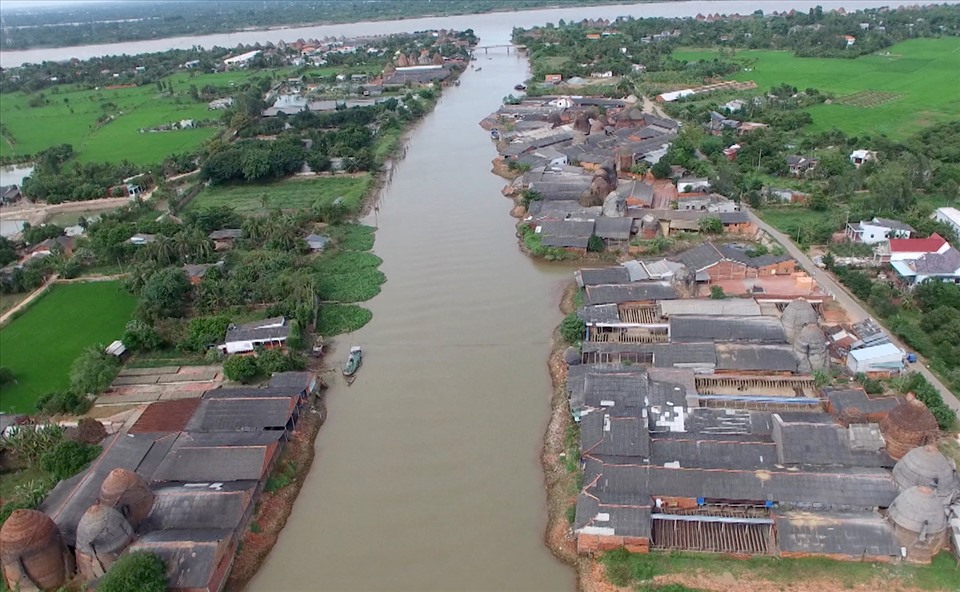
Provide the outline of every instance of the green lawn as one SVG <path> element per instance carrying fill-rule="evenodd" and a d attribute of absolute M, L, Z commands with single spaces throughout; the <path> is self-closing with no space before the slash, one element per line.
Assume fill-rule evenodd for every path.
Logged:
<path fill-rule="evenodd" d="M 279 181 L 271 184 L 247 184 L 212 186 L 203 189 L 189 204 L 188 210 L 196 210 L 215 206 L 228 205 L 243 213 L 251 213 L 263 211 L 265 207 L 261 198 L 265 196 L 267 209 L 279 208 L 284 209 L 299 209 L 331 203 L 340 196 L 349 211 L 357 211 L 362 200 L 372 183 L 372 177 L 368 172 L 357 176 L 342 175 L 319 177 L 296 177 Z"/>
<path fill-rule="evenodd" d="M 960 37 L 937 39 L 915 39 L 896 44 L 883 53 L 852 59 L 818 58 L 799 58 L 787 51 L 738 51 L 734 58 L 745 67 L 731 78 L 743 81 L 752 80 L 763 90 L 785 82 L 800 89 L 812 87 L 837 95 L 833 104 L 813 106 L 809 109 L 814 121 L 810 131 L 823 131 L 835 127 L 853 135 L 864 133 L 881 133 L 897 139 L 909 136 L 920 128 L 957 117 L 960 113 L 960 61 Z M 688 60 L 711 59 L 720 56 L 718 52 L 696 49 L 674 51 L 674 57 Z M 882 102 L 868 106 L 877 100 Z"/>
<path fill-rule="evenodd" d="M 148 133 L 139 133 L 140 128 L 149 128 L 186 119 L 200 120 L 219 119 L 221 112 L 208 110 L 206 102 L 199 102 L 182 93 L 172 97 L 166 93 L 160 94 L 153 84 L 134 88 L 87 90 L 64 87 L 27 95 L 22 93 L 6 93 L 0 96 L 0 117 L 5 129 L 0 146 L 0 155 L 31 155 L 57 144 L 71 144 L 81 161 L 118 161 L 126 159 L 136 163 L 157 163 L 171 153 L 192 150 L 218 131 L 215 127 Z M 111 115 L 115 118 L 101 126 L 96 121 L 103 115 Z M 30 106 L 30 102 L 41 95 L 45 98 L 40 106 Z"/>
<path fill-rule="evenodd" d="M 108 343 L 120 337 L 135 307 L 135 298 L 125 290 L 120 282 L 93 282 L 56 285 L 23 313 L 0 331 L 0 365 L 11 368 L 17 383 L 0 388 L 0 410 L 11 412 L 31 412 L 38 396 L 66 388 L 69 384 L 68 375 L 71 364 L 83 349 L 91 344 Z"/>

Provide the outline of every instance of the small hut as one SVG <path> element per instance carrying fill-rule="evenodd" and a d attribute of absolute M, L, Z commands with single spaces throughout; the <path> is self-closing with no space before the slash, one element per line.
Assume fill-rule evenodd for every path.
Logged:
<path fill-rule="evenodd" d="M 935 418 L 922 402 L 916 399 L 915 395 L 909 393 L 904 401 L 889 412 L 880 422 L 881 431 L 887 444 L 887 452 L 894 460 L 899 460 L 912 449 L 935 441 L 939 432 L 939 428 Z"/>
<path fill-rule="evenodd" d="M 101 485 L 99 500 L 100 504 L 117 509 L 135 531 L 148 516 L 154 503 L 155 496 L 143 479 L 135 473 L 122 468 L 115 468 L 108 475 Z"/>
<path fill-rule="evenodd" d="M 76 541 L 77 569 L 87 583 L 101 578 L 134 539 L 134 533 L 130 524 L 118 510 L 102 504 L 95 504 L 86 511 L 78 523 Z"/>
<path fill-rule="evenodd" d="M 916 486 L 926 486 L 931 488 L 944 507 L 948 506 L 957 494 L 960 485 L 954 464 L 950 461 L 931 443 L 911 450 L 898 461 L 893 470 L 893 477 L 901 491 Z"/>
<path fill-rule="evenodd" d="M 899 544 L 907 550 L 907 560 L 917 562 L 929 562 L 941 549 L 947 541 L 947 515 L 944 507 L 931 488 L 924 486 L 914 486 L 905 490 L 894 500 L 888 511 L 888 517 L 894 525 L 894 534 Z"/>
<path fill-rule="evenodd" d="M 64 585 L 73 570 L 72 558 L 61 537 L 58 528 L 51 518 L 39 511 L 20 509 L 11 514 L 0 529 L 0 565 L 6 585 L 10 590 L 29 591 L 57 589 Z"/>
<path fill-rule="evenodd" d="M 807 325 L 818 323 L 818 316 L 812 305 L 808 301 L 798 298 L 785 307 L 781 316 L 781 319 L 788 342 L 794 343 L 802 328 Z"/>

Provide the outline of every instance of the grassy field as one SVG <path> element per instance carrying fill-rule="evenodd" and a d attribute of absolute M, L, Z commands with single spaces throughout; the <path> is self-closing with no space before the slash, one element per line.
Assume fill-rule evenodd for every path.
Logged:
<path fill-rule="evenodd" d="M 289 209 L 299 209 L 319 205 L 329 204 L 339 197 L 343 197 L 343 202 L 350 211 L 356 211 L 372 183 L 372 177 L 368 172 L 354 176 L 343 175 L 320 177 L 296 177 L 265 185 L 235 185 L 211 186 L 203 189 L 189 204 L 188 210 L 195 210 L 215 206 L 228 205 L 243 213 L 253 213 L 274 208 Z"/>
<path fill-rule="evenodd" d="M 602 559 L 611 580 L 621 585 L 630 584 L 635 574 L 643 573 L 688 575 L 699 572 L 707 574 L 731 574 L 735 577 L 751 577 L 770 583 L 769 590 L 783 590 L 792 583 L 814 577 L 824 585 L 824 590 L 852 589 L 870 582 L 883 582 L 882 590 L 895 590 L 910 586 L 923 590 L 953 592 L 960 577 L 960 569 L 947 552 L 939 553 L 930 566 L 896 565 L 837 561 L 821 558 L 783 559 L 768 557 L 754 557 L 747 559 L 735 559 L 707 553 L 659 552 L 641 555 L 627 553 L 622 551 L 605 554 Z"/>
<path fill-rule="evenodd" d="M 883 53 L 853 59 L 799 58 L 786 51 L 740 51 L 732 58 L 744 64 L 744 69 L 731 77 L 742 81 L 753 80 L 764 90 L 784 82 L 800 89 L 813 87 L 836 95 L 837 99 L 831 105 L 817 105 L 809 109 L 814 121 L 810 131 L 824 131 L 835 127 L 853 135 L 870 132 L 884 134 L 899 140 L 926 126 L 957 117 L 960 112 L 960 76 L 954 74 L 960 70 L 960 38 L 910 40 L 896 44 Z M 675 58 L 689 60 L 712 59 L 720 55 L 715 51 L 679 50 L 674 53 Z"/>
<path fill-rule="evenodd" d="M 0 365 L 11 368 L 17 383 L 0 388 L 0 411 L 31 412 L 37 398 L 44 394 L 66 388 L 69 384 L 68 375 L 71 364 L 83 349 L 91 344 L 106 343 L 119 338 L 132 314 L 136 299 L 124 290 L 120 282 L 93 282 L 56 285 L 44 296 L 0 331 Z"/>
<path fill-rule="evenodd" d="M 200 120 L 219 118 L 219 113 L 208 109 L 205 102 L 198 102 L 184 96 L 171 97 L 157 92 L 156 86 L 150 85 L 133 88 L 90 90 L 60 90 L 57 94 L 46 90 L 42 106 L 29 106 L 40 94 L 7 93 L 0 96 L 0 113 L 5 129 L 3 140 L 0 144 L 0 155 L 30 155 L 58 144 L 72 144 L 80 161 L 119 161 L 124 159 L 139 163 L 156 163 L 171 153 L 190 150 L 217 132 L 215 127 L 140 134 L 140 128 L 149 128 L 186 119 Z M 98 118 L 107 115 L 115 118 L 101 125 L 97 123 Z"/>
<path fill-rule="evenodd" d="M 269 72 L 234 71 L 214 74 L 179 73 L 165 79 L 173 88 L 174 96 L 167 92 L 160 93 L 153 84 L 130 88 L 85 90 L 70 86 L 55 87 L 38 93 L 5 93 L 0 96 L 0 118 L 5 128 L 0 147 L 0 155 L 29 155 L 58 144 L 72 144 L 81 161 L 117 161 L 125 159 L 138 163 L 155 163 L 172 153 L 191 150 L 216 133 L 215 127 L 140 134 L 139 128 L 150 128 L 187 119 L 202 120 L 220 118 L 221 112 L 208 110 L 206 101 L 194 101 L 188 93 L 191 84 L 201 88 L 208 86 L 229 89 L 257 76 L 283 77 L 287 74 L 286 68 Z M 96 120 L 105 115 L 112 115 L 115 119 L 99 126 Z M 32 107 L 30 102 L 39 100 L 42 93 L 42 104 Z"/>

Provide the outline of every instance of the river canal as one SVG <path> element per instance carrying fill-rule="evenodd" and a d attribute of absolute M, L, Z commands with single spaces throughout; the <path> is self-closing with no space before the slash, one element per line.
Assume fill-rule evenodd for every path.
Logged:
<path fill-rule="evenodd" d="M 483 71 L 466 71 L 460 87 L 451 87 L 409 140 L 409 150 L 381 197 L 379 212 L 365 222 L 379 225 L 374 251 L 384 259 L 382 268 L 388 279 L 381 294 L 368 303 L 375 319 L 356 334 L 340 337 L 339 356 L 353 343 L 364 346 L 364 364 L 355 383 L 347 388 L 337 376 L 327 398 L 329 417 L 317 440 L 317 457 L 289 521 L 263 570 L 249 587 L 254 590 L 570 590 L 575 574 L 552 557 L 542 540 L 546 522 L 545 496 L 538 454 L 549 411 L 550 381 L 545 363 L 551 331 L 559 322 L 558 302 L 564 285 L 571 277 L 569 267 L 540 265 L 518 252 L 509 201 L 498 196 L 505 182 L 489 172 L 495 148 L 478 123 L 526 74 L 526 60 L 501 50 L 474 63 Z"/>

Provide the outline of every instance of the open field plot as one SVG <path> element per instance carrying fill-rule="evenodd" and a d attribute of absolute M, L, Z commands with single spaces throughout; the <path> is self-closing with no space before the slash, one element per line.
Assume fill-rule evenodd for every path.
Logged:
<path fill-rule="evenodd" d="M 50 291 L 0 331 L 0 365 L 11 368 L 17 382 L 0 388 L 0 411 L 30 412 L 38 396 L 67 388 L 70 365 L 85 347 L 100 343 L 107 344 L 120 337 L 135 307 L 135 298 L 125 290 L 120 282 L 92 282 L 55 285 Z"/>
<path fill-rule="evenodd" d="M 305 177 L 296 177 L 269 184 L 212 186 L 204 188 L 189 204 L 188 209 L 195 210 L 211 207 L 227 205 L 242 213 L 253 213 L 278 208 L 286 210 L 308 208 L 315 205 L 328 205 L 340 196 L 349 211 L 356 211 L 372 183 L 372 174 Z"/>
<path fill-rule="evenodd" d="M 956 118 L 960 113 L 960 60 L 960 38 L 938 39 L 915 39 L 896 44 L 883 53 L 852 59 L 814 58 L 799 58 L 787 51 L 740 51 L 732 58 L 742 63 L 745 68 L 732 77 L 740 81 L 754 80 L 762 90 L 785 82 L 800 89 L 811 87 L 836 95 L 840 100 L 828 105 L 818 105 L 808 108 L 814 121 L 809 130 L 822 131 L 836 127 L 850 134 L 879 133 L 900 139 L 936 122 Z M 719 52 L 694 50 L 673 52 L 676 58 L 689 60 L 712 59 L 720 56 Z M 846 104 L 844 97 L 859 95 L 876 99 L 863 104 Z"/>
<path fill-rule="evenodd" d="M 921 590 L 951 592 L 956 590 L 957 564 L 946 551 L 934 557 L 931 565 L 892 565 L 863 562 L 838 561 L 825 558 L 807 558 L 785 559 L 770 557 L 753 557 L 746 559 L 738 559 L 710 553 L 661 552 L 639 555 L 616 551 L 603 555 L 602 561 L 611 580 L 619 584 L 632 582 L 634 573 L 649 573 L 650 567 L 656 576 L 663 576 L 664 582 L 676 582 L 699 589 L 703 586 L 714 591 L 718 576 L 732 576 L 751 590 L 792 590 L 792 584 L 802 581 L 824 590 L 863 589 L 888 591 L 912 588 Z"/>
<path fill-rule="evenodd" d="M 72 144 L 80 161 L 119 161 L 124 159 L 137 163 L 157 163 L 171 153 L 191 150 L 216 133 L 217 127 L 210 127 L 140 134 L 140 128 L 150 128 L 187 119 L 197 120 L 218 119 L 221 113 L 208 110 L 206 103 L 195 101 L 188 97 L 159 93 L 153 84 L 131 88 L 84 90 L 56 88 L 33 94 L 7 93 L 0 96 L 0 120 L 3 124 L 3 137 L 0 143 L 0 156 L 30 155 L 55 145 Z M 106 116 L 114 117 L 101 125 L 97 120 Z"/>

